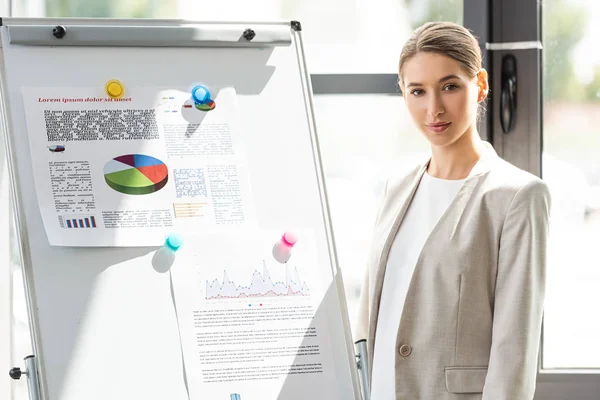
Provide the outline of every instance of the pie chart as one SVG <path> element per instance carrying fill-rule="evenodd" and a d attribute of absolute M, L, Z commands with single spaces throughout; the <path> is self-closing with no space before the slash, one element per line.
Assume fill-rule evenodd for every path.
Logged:
<path fill-rule="evenodd" d="M 205 111 L 210 111 L 214 109 L 215 107 L 215 103 L 213 100 L 209 100 L 207 103 L 203 104 L 197 104 L 195 105 L 198 110 Z"/>
<path fill-rule="evenodd" d="M 163 188 L 168 182 L 168 168 L 161 160 L 147 155 L 137 154 L 129 154 L 117 157 L 109 161 L 104 168 L 104 178 L 109 187 L 118 192 L 130 195 L 143 195 L 156 192 Z"/>

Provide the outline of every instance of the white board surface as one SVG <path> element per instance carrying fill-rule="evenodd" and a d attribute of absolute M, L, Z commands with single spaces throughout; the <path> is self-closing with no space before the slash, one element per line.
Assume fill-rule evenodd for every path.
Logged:
<path fill-rule="evenodd" d="M 291 33 L 292 45 L 257 48 L 62 46 L 10 45 L 9 27 L 12 21 L 5 19 L 1 28 L 3 97 L 13 183 L 18 194 L 18 216 L 35 351 L 39 363 L 43 400 L 100 400 L 111 399 L 188 400 L 180 341 L 169 275 L 153 269 L 151 260 L 156 248 L 78 248 L 49 246 L 36 198 L 23 103 L 22 87 L 79 87 L 102 86 L 110 79 L 119 79 L 126 86 L 185 87 L 199 78 L 217 85 L 230 85 L 236 89 L 244 133 L 250 184 L 258 225 L 264 229 L 280 229 L 285 226 L 309 227 L 315 234 L 319 264 L 331 267 L 331 284 L 319 313 L 324 313 L 329 321 L 331 344 L 336 362 L 336 374 L 340 400 L 357 398 L 357 381 L 341 281 L 331 247 L 330 229 L 320 181 L 321 169 L 314 152 L 310 126 L 311 118 L 303 88 L 302 52 L 298 48 L 298 34 Z M 48 20 L 36 21 L 18 20 L 19 24 L 53 24 Z M 174 22 L 137 23 L 143 31 L 143 24 L 177 26 Z M 67 21 L 71 24 L 107 23 L 88 21 Z M 262 25 L 253 24 L 258 32 Z"/>

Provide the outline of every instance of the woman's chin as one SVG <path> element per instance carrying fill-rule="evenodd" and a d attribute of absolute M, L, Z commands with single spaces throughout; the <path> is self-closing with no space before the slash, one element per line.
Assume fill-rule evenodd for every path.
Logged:
<path fill-rule="evenodd" d="M 458 135 L 454 129 L 445 131 L 444 133 L 433 133 L 429 131 L 423 132 L 425 137 L 430 143 L 432 145 L 438 147 L 443 147 L 454 144 L 456 142 L 464 135 Z"/>

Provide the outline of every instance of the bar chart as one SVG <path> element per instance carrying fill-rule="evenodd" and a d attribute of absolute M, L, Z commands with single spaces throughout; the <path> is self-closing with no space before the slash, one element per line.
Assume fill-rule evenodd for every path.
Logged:
<path fill-rule="evenodd" d="M 97 228 L 97 224 L 96 219 L 94 215 L 69 215 L 67 216 L 59 216 L 59 222 L 61 227 L 67 229 L 77 229 L 84 228 L 82 229 L 93 228 Z"/>

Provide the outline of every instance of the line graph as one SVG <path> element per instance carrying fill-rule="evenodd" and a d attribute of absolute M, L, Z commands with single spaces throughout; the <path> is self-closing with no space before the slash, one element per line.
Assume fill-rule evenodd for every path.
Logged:
<path fill-rule="evenodd" d="M 285 265 L 286 271 L 286 277 L 285 282 L 273 282 L 270 276 L 264 260 L 263 261 L 262 275 L 257 269 L 253 272 L 251 282 L 248 286 L 238 285 L 229 279 L 226 269 L 223 273 L 222 283 L 217 279 L 213 280 L 211 284 L 207 279 L 205 296 L 206 300 L 259 297 L 303 296 L 309 296 L 309 289 L 304 281 L 303 283 L 295 266 L 292 273 L 290 273 L 289 267 Z"/>

